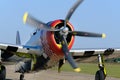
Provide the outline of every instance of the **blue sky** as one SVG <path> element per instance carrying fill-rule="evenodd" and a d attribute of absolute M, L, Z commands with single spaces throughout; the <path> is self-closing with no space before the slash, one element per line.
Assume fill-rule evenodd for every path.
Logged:
<path fill-rule="evenodd" d="M 70 20 L 71 24 L 72 23 L 75 28 L 75 30 L 87 31 L 91 32 L 106 33 L 107 37 L 106 39 L 96 38 L 89 38 L 77 37 L 74 44 L 73 48 L 113 48 L 120 47 L 120 23 L 120 0 L 84 0 L 84 1 L 78 8 Z M 68 11 L 74 3 L 77 0 L 28 0 L 1 0 L 0 5 L 0 42 L 6 43 L 10 43 L 14 44 L 15 42 L 16 31 L 19 30 L 20 32 L 22 43 L 23 44 L 27 43 L 26 42 L 30 37 L 30 36 L 35 29 L 31 27 L 28 25 L 24 25 L 22 19 L 23 15 L 26 11 L 34 16 L 38 19 L 41 20 L 46 23 L 57 19 L 64 19 Z"/>

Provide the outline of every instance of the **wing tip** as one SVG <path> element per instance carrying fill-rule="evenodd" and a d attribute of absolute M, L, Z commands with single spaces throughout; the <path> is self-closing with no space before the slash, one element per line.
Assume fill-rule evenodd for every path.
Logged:
<path fill-rule="evenodd" d="M 23 23 L 25 24 L 27 20 L 28 14 L 28 12 L 25 12 L 23 18 Z"/>

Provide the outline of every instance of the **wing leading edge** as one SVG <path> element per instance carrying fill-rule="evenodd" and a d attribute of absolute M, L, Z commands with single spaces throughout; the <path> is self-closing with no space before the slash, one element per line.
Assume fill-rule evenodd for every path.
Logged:
<path fill-rule="evenodd" d="M 120 49 L 117 49 L 110 48 L 106 49 L 89 49 L 83 50 L 73 49 L 69 51 L 71 52 L 73 56 L 81 56 L 82 57 L 83 56 L 84 57 L 97 56 L 98 54 L 109 55 L 116 53 L 114 54 L 119 53 L 120 53 Z"/>
<path fill-rule="evenodd" d="M 5 52 L 11 53 L 9 54 L 14 54 L 21 57 L 31 57 L 32 54 L 41 55 L 39 54 L 40 50 L 40 46 L 26 46 L 18 45 L 6 44 L 0 43 L 0 48 L 2 52 L 3 50 L 3 54 Z"/>
<path fill-rule="evenodd" d="M 36 54 L 37 55 L 41 55 L 39 54 L 41 47 L 39 46 L 26 46 L 18 45 L 8 44 L 0 43 L 0 48 L 3 52 L 4 51 L 10 52 L 16 55 L 21 54 L 22 57 L 23 54 L 27 55 Z M 106 49 L 81 49 L 77 50 L 79 49 L 74 49 L 70 50 L 70 54 L 71 52 L 73 56 L 79 56 L 84 57 L 97 56 L 98 54 L 109 55 L 113 54 L 120 53 L 120 48 L 116 49 L 110 48 Z"/>

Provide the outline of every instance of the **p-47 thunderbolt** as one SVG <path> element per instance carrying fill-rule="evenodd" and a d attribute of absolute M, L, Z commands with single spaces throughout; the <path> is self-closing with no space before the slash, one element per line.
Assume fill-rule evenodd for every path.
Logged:
<path fill-rule="evenodd" d="M 23 17 L 23 22 L 26 24 L 28 24 L 36 28 L 36 30 L 32 35 L 31 37 L 25 45 L 21 45 L 20 36 L 19 37 L 19 32 L 17 32 L 16 43 L 15 45 L 11 44 L 8 44 L 0 43 L 0 60 L 5 59 L 7 59 L 13 56 L 14 55 L 16 55 L 22 58 L 23 60 L 18 63 L 16 70 L 16 72 L 20 72 L 21 73 L 20 78 L 20 80 L 23 80 L 25 71 L 26 72 L 35 71 L 47 69 L 54 67 L 56 65 L 58 65 L 58 72 L 60 72 L 60 70 L 63 64 L 64 64 L 64 60 L 67 60 L 76 73 L 81 71 L 81 70 L 77 65 L 74 60 L 72 52 L 73 53 L 77 53 L 78 51 L 80 55 L 89 57 L 90 56 L 96 55 L 98 54 L 99 69 L 96 73 L 96 75 L 95 80 L 104 80 L 106 76 L 106 71 L 103 62 L 103 58 L 101 53 L 103 53 L 103 55 L 107 55 L 111 54 L 116 51 L 117 53 L 118 51 L 119 53 L 120 49 L 111 49 L 85 50 L 71 50 L 71 49 L 73 45 L 75 36 L 84 37 L 97 37 L 104 38 L 107 36 L 104 34 L 94 33 L 90 32 L 80 31 L 75 31 L 73 26 L 69 21 L 72 15 L 75 11 L 78 6 L 84 1 L 82 0 L 78 0 L 71 8 L 65 18 L 66 19 L 59 19 L 45 23 L 37 19 L 26 12 Z M 4 65 L 3 66 L 2 61 L 0 61 L 1 69 L 0 74 L 0 80 L 5 80 L 6 73 L 6 69 Z"/>

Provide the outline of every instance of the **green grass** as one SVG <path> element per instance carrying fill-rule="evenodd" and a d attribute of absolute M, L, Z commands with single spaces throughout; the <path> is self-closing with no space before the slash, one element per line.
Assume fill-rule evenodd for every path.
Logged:
<path fill-rule="evenodd" d="M 77 65 L 80 66 L 81 70 L 80 74 L 81 73 L 91 74 L 94 75 L 98 69 L 98 67 L 97 63 L 81 63 Z M 106 64 L 105 65 L 107 72 L 107 76 L 116 77 L 116 78 L 120 78 L 120 64 L 118 64 L 110 63 L 112 64 L 108 63 Z M 69 64 L 67 62 L 62 68 L 61 70 L 64 71 L 68 71 L 73 72 L 73 70 Z"/>

